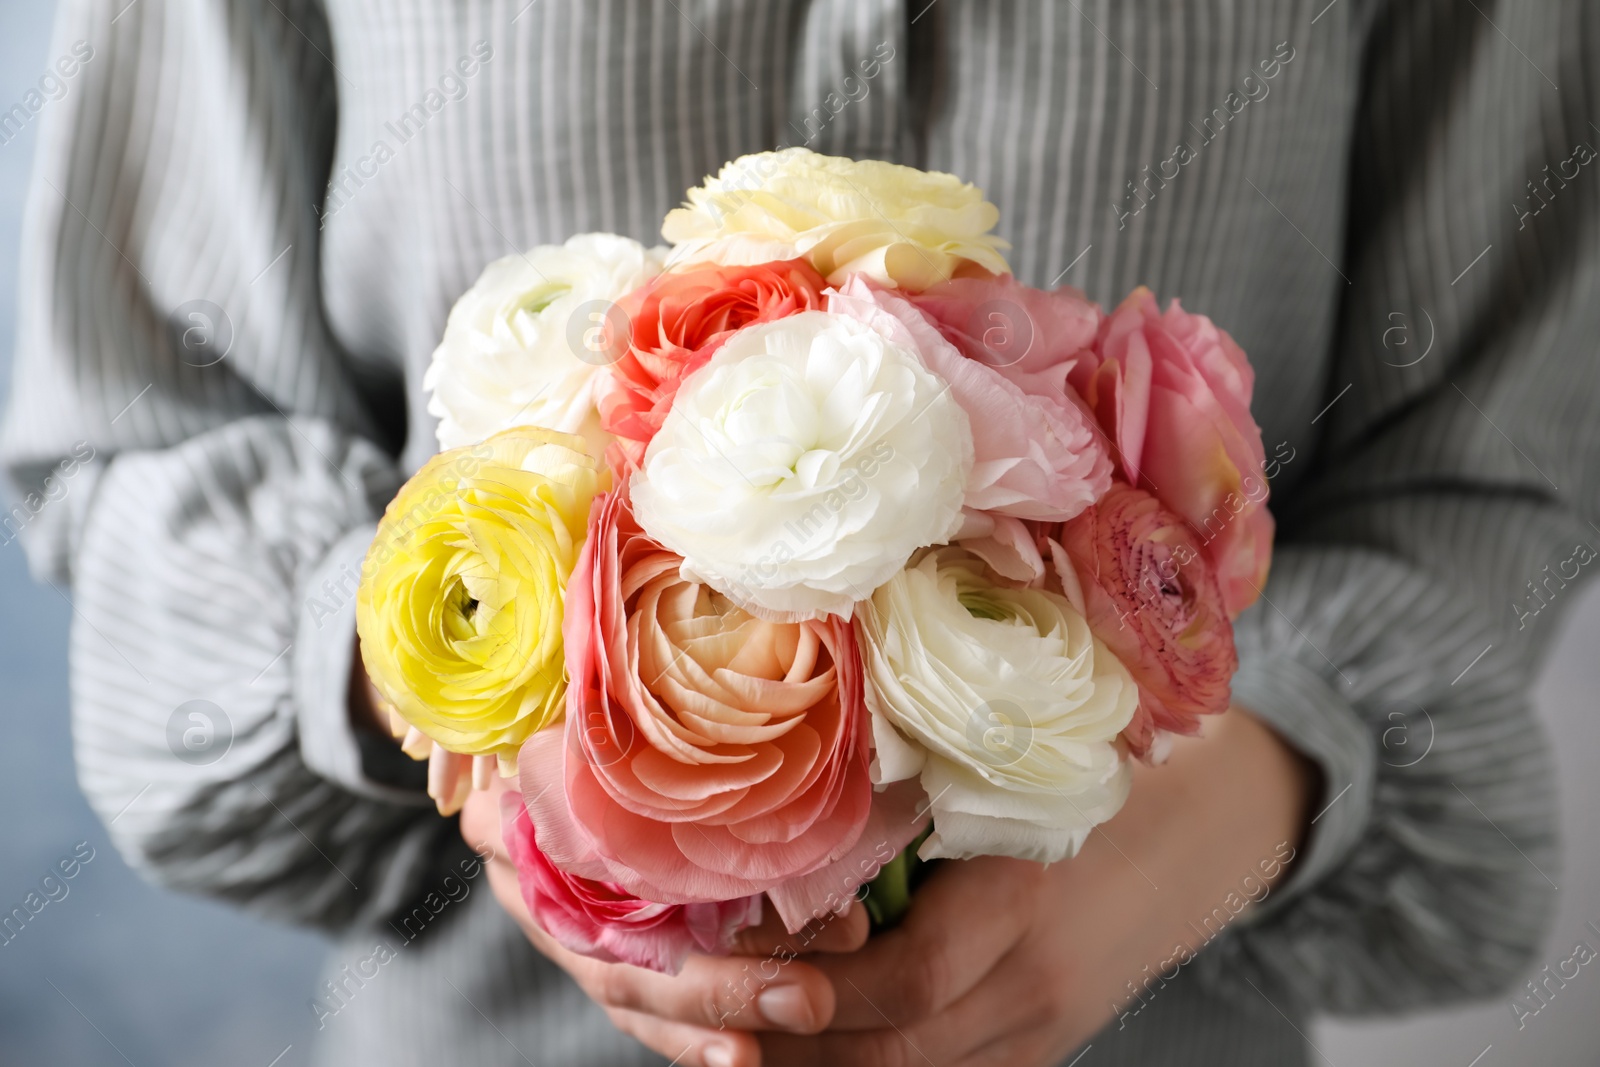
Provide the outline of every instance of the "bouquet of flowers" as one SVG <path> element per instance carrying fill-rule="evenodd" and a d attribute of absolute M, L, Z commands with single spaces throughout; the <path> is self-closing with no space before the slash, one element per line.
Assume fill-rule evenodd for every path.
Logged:
<path fill-rule="evenodd" d="M 407 752 L 430 761 L 430 791 L 447 813 L 496 773 L 518 780 L 503 796 L 505 837 L 531 914 L 560 943 L 589 955 L 675 972 L 690 951 L 719 953 L 770 904 L 791 932 L 838 912 L 865 891 L 884 922 L 906 906 L 908 862 L 1001 854 L 1046 863 L 1070 857 L 1126 800 L 1131 759 L 1160 760 L 1166 739 L 1227 708 L 1236 661 L 1231 622 L 1264 583 L 1272 544 L 1260 433 L 1249 412 L 1253 372 L 1242 350 L 1211 321 L 1137 290 L 1109 315 L 1070 287 L 1041 292 L 1012 279 L 983 192 L 950 175 L 790 149 L 737 159 L 665 217 L 666 249 L 593 233 L 493 262 L 454 307 L 426 379 L 443 451 L 418 471 L 388 508 L 365 565 L 357 610 L 363 660 Z"/>

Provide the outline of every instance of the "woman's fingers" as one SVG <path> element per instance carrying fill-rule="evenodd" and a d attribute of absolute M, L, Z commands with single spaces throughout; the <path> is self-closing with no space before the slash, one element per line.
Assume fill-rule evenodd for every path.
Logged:
<path fill-rule="evenodd" d="M 813 968 L 794 960 L 691 956 L 679 974 L 670 976 L 625 964 L 601 962 L 561 951 L 561 955 L 552 955 L 593 999 L 605 1007 L 649 1014 L 667 1020 L 716 1031 L 784 1030 L 797 1033 L 816 1033 L 832 1019 L 835 1000 L 832 986 Z"/>
<path fill-rule="evenodd" d="M 839 915 L 831 915 L 807 924 L 802 930 L 792 934 L 787 931 L 775 908 L 765 907 L 763 922 L 736 935 L 733 951 L 738 955 L 758 957 L 792 955 L 817 952 L 841 953 L 854 951 L 866 943 L 870 930 L 870 920 L 865 908 L 859 901 L 852 901 L 848 911 Z"/>
<path fill-rule="evenodd" d="M 461 835 L 468 846 L 481 856 L 504 861 L 509 865 L 502 835 L 499 795 L 512 786 L 496 776 L 488 790 L 470 792 L 463 805 L 459 824 Z"/>
<path fill-rule="evenodd" d="M 719 1032 L 661 1019 L 650 1014 L 614 1008 L 607 1012 L 616 1027 L 673 1062 L 673 1067 L 760 1067 L 761 1055 L 756 1039 L 752 1035 L 730 1031 Z"/>
<path fill-rule="evenodd" d="M 434 742 L 429 755 L 427 793 L 434 800 L 440 814 L 447 817 L 460 811 L 473 788 L 472 774 L 474 762 L 473 757 L 451 752 Z"/>
<path fill-rule="evenodd" d="M 838 997 L 838 1008 L 831 1025 L 833 1029 L 874 1030 L 888 1026 L 907 1027 L 949 1006 L 973 988 L 1016 943 L 1035 912 L 1035 897 L 1043 883 L 1043 866 L 1032 862 L 987 856 L 977 860 L 945 863 L 919 888 L 903 924 L 870 940 L 860 951 L 843 955 L 818 955 L 812 962 L 830 979 Z"/>
<path fill-rule="evenodd" d="M 625 964 L 604 962 L 577 954 L 557 944 L 533 919 L 523 899 L 515 870 L 506 857 L 498 829 L 499 797 L 493 792 L 471 794 L 462 815 L 462 831 L 471 845 L 485 844 L 496 850 L 486 867 L 494 897 L 519 924 L 535 948 L 569 973 L 592 999 L 607 1009 L 630 1012 L 709 1031 L 744 1031 L 773 1028 L 811 1034 L 825 1027 L 832 1018 L 836 998 L 829 982 L 815 969 L 786 952 L 756 957 L 726 957 L 690 956 L 679 975 L 670 976 Z M 735 1043 L 753 1049 L 753 1043 Z"/>
<path fill-rule="evenodd" d="M 881 1014 L 878 1029 L 834 1030 L 811 1036 L 771 1034 L 761 1037 L 765 1067 L 882 1067 L 895 1065 L 1005 1063 L 1010 1067 L 1033 1067 L 1038 1061 L 1020 1056 L 1019 1047 L 1044 1047 L 1040 1035 L 1062 1011 L 1063 994 L 1051 987 L 1050 976 L 1034 964 L 1032 952 L 1020 944 L 992 968 L 975 987 L 949 1005 L 911 1025 L 891 1026 Z M 1014 1060 L 994 1059 L 1001 1052 L 1019 1054 Z"/>

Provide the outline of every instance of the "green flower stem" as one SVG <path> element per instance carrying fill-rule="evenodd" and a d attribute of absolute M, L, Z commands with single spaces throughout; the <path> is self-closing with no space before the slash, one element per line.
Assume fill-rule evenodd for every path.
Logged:
<path fill-rule="evenodd" d="M 917 850 L 931 831 L 931 827 L 917 837 L 900 853 L 881 868 L 877 876 L 869 883 L 863 902 L 869 915 L 873 932 L 889 929 L 899 924 L 910 909 L 913 891 L 926 875 L 933 864 L 917 858 Z"/>

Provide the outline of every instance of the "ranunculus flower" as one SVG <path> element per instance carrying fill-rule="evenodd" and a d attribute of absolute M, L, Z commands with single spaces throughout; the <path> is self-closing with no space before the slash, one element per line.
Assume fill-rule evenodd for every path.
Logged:
<path fill-rule="evenodd" d="M 965 507 L 1030 520 L 1059 521 L 1074 517 L 1106 491 L 1111 479 L 1111 464 L 1100 434 L 1084 411 L 1059 390 L 1054 396 L 1028 393 L 999 371 L 963 355 L 914 304 L 891 292 L 871 287 L 858 277 L 830 296 L 828 311 L 860 320 L 894 342 L 917 352 L 927 367 L 949 384 L 951 392 L 967 414 L 973 433 L 975 456 L 964 499 Z"/>
<path fill-rule="evenodd" d="M 637 898 L 616 884 L 570 872 L 555 866 L 541 851 L 521 794 L 513 791 L 501 795 L 503 835 L 525 903 L 536 922 L 564 948 L 605 962 L 621 962 L 676 975 L 691 952 L 726 956 L 731 950 L 736 932 L 761 922 L 762 898 L 758 894 L 715 903 L 663 904 Z"/>
<path fill-rule="evenodd" d="M 606 367 L 621 357 L 627 346 L 626 316 L 614 303 L 658 273 L 665 249 L 647 249 L 631 239 L 598 233 L 574 236 L 561 245 L 545 245 L 492 262 L 451 309 L 443 336 L 422 383 L 432 393 L 427 410 L 440 419 L 438 437 L 442 450 L 469 445 L 512 426 L 537 426 L 583 435 L 598 456 L 608 440 L 601 430 L 597 408 L 598 392 L 609 385 Z"/>
<path fill-rule="evenodd" d="M 363 659 L 373 684 L 403 719 L 448 750 L 465 755 L 495 755 L 510 761 L 525 738 L 561 714 L 565 687 L 562 626 L 565 585 L 584 541 L 591 501 L 609 477 L 577 436 L 529 427 L 504 432 L 474 447 L 442 453 L 425 464 L 389 505 L 368 554 L 357 599 L 357 624 Z"/>
<path fill-rule="evenodd" d="M 1175 300 L 1163 315 L 1150 291 L 1141 286 L 1102 323 L 1093 358 L 1080 363 L 1071 380 L 1117 446 L 1117 457 L 1126 480 L 1147 490 L 1186 521 L 1201 540 L 1218 578 L 1229 615 L 1236 616 L 1256 599 L 1268 576 L 1274 523 L 1266 504 L 1268 494 L 1260 430 L 1249 412 L 1254 374 L 1242 349 L 1207 317 L 1185 313 Z"/>
<path fill-rule="evenodd" d="M 684 558 L 684 575 L 706 582 L 751 610 L 775 618 L 848 617 L 854 605 L 897 571 L 916 548 L 946 541 L 960 526 L 965 489 L 973 462 L 973 430 L 948 385 L 925 367 L 917 351 L 850 317 L 812 310 L 740 330 L 684 383 L 632 482 L 633 504 L 645 532 Z"/>
<path fill-rule="evenodd" d="M 918 832 L 913 806 L 901 796 L 887 809 L 876 802 L 869 775 L 869 727 L 852 627 L 846 619 L 774 624 L 749 615 L 712 589 L 679 576 L 679 559 L 643 535 L 631 514 L 625 488 L 598 502 L 588 542 L 569 588 L 565 633 L 570 681 L 566 729 L 538 733 L 521 749 L 519 780 L 544 851 L 558 867 L 617 885 L 636 897 L 667 903 L 714 902 L 767 891 L 791 928 L 807 921 L 820 891 L 804 877 L 832 870 L 843 880 L 884 841 L 897 852 Z M 857 873 L 843 894 L 861 884 Z"/>
<path fill-rule="evenodd" d="M 625 452 L 635 464 L 642 458 L 644 447 L 659 429 L 683 378 L 704 364 L 724 341 L 740 328 L 823 307 L 825 281 L 804 259 L 739 267 L 708 267 L 661 275 L 620 302 L 631 323 L 631 345 L 611 367 L 616 386 L 601 398 L 602 425 L 623 442 Z"/>
<path fill-rule="evenodd" d="M 957 546 L 927 550 L 858 607 L 857 623 L 873 719 L 875 781 L 891 782 L 918 777 L 931 803 L 934 831 L 918 851 L 923 858 L 1001 855 L 1049 863 L 1075 854 L 1092 828 L 1114 816 L 1126 798 L 1130 778 L 1115 741 L 1134 714 L 1138 691 L 1128 672 L 1065 596 L 1039 588 L 1001 586 L 979 559 Z"/>
<path fill-rule="evenodd" d="M 978 188 L 951 175 L 882 162 L 821 155 L 801 147 L 740 157 L 688 193 L 688 204 L 667 214 L 661 233 L 675 247 L 668 262 L 674 268 L 690 263 L 752 264 L 804 256 L 835 286 L 857 272 L 885 285 L 917 291 L 961 273 L 1010 273 L 1001 251 L 1009 245 L 991 234 L 999 213 Z"/>
<path fill-rule="evenodd" d="M 1027 393 L 1037 396 L 1077 398 L 1068 383 L 1069 375 L 1082 359 L 1094 360 L 1091 350 L 1103 317 L 1099 307 L 1074 288 L 1062 286 L 1048 292 L 1023 285 L 1010 276 L 991 278 L 956 278 L 909 297 L 965 355 L 995 369 Z"/>
<path fill-rule="evenodd" d="M 1148 755 L 1158 730 L 1188 735 L 1199 731 L 1199 716 L 1227 711 L 1230 701 L 1230 683 L 1237 666 L 1232 627 L 1219 586 L 1201 543 L 1185 522 L 1145 491 L 1119 482 L 1092 508 L 1062 527 L 1047 530 L 1046 537 L 1058 542 L 1051 550 L 1070 599 L 1079 599 L 1096 636 L 1112 649 L 1140 686 L 1139 709 L 1123 735 L 1137 754 Z"/>
<path fill-rule="evenodd" d="M 956 278 L 907 297 L 965 357 L 992 372 L 1071 427 L 1083 425 L 1092 442 L 1085 447 L 1074 434 L 1066 438 L 1070 451 L 1095 461 L 1085 481 L 1096 498 L 1110 481 L 1109 440 L 1090 414 L 1080 423 L 1078 416 L 1088 409 L 1067 380 L 1081 361 L 1095 359 L 1091 349 L 1102 316 L 1099 308 L 1076 290 L 1064 286 L 1048 292 L 1027 287 L 1008 276 L 986 278 Z M 1044 576 L 1045 566 L 1034 533 L 1014 517 L 1022 512 L 969 513 L 957 540 L 1010 579 L 1032 582 Z M 1022 423 L 991 418 L 983 421 L 999 435 L 1029 441 Z M 984 448 L 979 442 L 980 466 Z"/>

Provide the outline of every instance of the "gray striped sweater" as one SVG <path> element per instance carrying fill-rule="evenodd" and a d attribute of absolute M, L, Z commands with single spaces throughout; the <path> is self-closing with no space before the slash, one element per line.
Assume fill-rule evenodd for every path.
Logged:
<path fill-rule="evenodd" d="M 317 1002 L 326 1064 L 650 1063 L 521 939 L 478 881 L 445 882 L 465 855 L 452 822 L 436 817 L 391 754 L 352 735 L 345 714 L 356 570 L 378 514 L 401 480 L 435 449 L 420 380 L 450 305 L 491 258 L 595 228 L 646 239 L 687 188 L 730 157 L 786 143 L 952 171 L 988 189 L 1024 282 L 1072 284 L 1109 303 L 1140 282 L 1212 316 L 1251 353 L 1281 538 L 1266 596 L 1240 622 L 1236 696 L 1322 767 L 1328 789 L 1293 877 L 1127 1019 L 1098 1035 L 1080 1064 L 1303 1063 L 1308 1012 L 1384 1012 L 1487 992 L 1511 981 L 1537 941 L 1551 902 L 1555 822 L 1549 760 L 1527 702 L 1531 673 L 1574 584 L 1594 569 L 1600 316 L 1599 11 L 1583 0 L 1193 0 L 135 0 L 66 0 L 53 45 L 65 91 L 43 104 L 25 240 L 15 382 L 0 448 L 20 495 L 1 536 L 23 538 L 38 576 L 73 591 L 72 683 L 78 776 L 127 859 L 156 881 L 336 932 L 344 939 Z"/>

